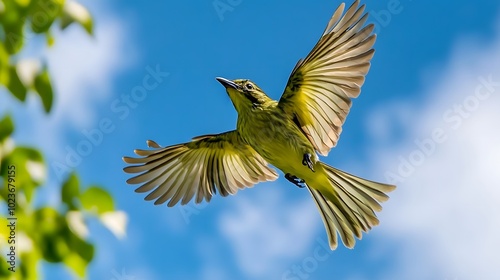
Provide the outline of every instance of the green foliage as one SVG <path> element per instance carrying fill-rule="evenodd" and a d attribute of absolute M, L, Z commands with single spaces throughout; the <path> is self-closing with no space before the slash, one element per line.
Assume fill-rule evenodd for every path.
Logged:
<path fill-rule="evenodd" d="M 95 219 L 99 221 L 106 215 L 115 213 L 113 198 L 106 190 L 98 186 L 90 186 L 81 191 L 79 179 L 77 173 L 72 173 L 62 185 L 60 193 L 60 197 L 63 204 L 59 207 L 47 206 L 34 207 L 33 200 L 37 191 L 44 182 L 46 164 L 42 155 L 38 150 L 28 147 L 18 146 L 8 147 L 9 138 L 13 130 L 12 120 L 7 116 L 0 120 L 0 135 L 4 135 L 0 143 L 0 205 L 8 209 L 7 214 L 0 214 L 0 248 L 7 251 L 12 244 L 8 244 L 10 232 L 7 218 L 16 217 L 16 237 L 17 262 L 14 273 L 8 270 L 9 266 L 5 255 L 0 255 L 0 279 L 38 279 L 37 268 L 37 263 L 41 261 L 64 264 L 80 277 L 85 277 L 86 268 L 93 258 L 95 249 L 93 244 L 89 242 L 87 224 L 90 219 Z M 105 222 L 103 226 L 110 227 Z M 126 227 L 123 222 L 120 227 Z M 14 202 L 15 206 L 8 204 Z"/>
<path fill-rule="evenodd" d="M 70 210 L 72 210 L 76 209 L 75 202 L 76 197 L 79 195 L 79 183 L 77 175 L 74 173 L 72 173 L 63 185 L 61 194 L 62 196 L 62 202 L 66 204 Z"/>
<path fill-rule="evenodd" d="M 101 188 L 93 186 L 84 191 L 80 197 L 82 204 L 83 208 L 89 211 L 93 211 L 99 213 L 97 214 L 102 214 L 108 212 L 113 211 L 114 208 L 112 196 L 108 192 Z"/>
<path fill-rule="evenodd" d="M 28 147 L 15 147 L 12 152 L 5 155 L 3 155 L 0 168 L 0 174 L 7 174 L 9 166 L 13 166 L 24 167 L 16 170 L 16 175 L 20 175 L 16 180 L 17 188 L 23 190 L 23 195 L 27 202 L 31 202 L 33 196 L 33 192 L 36 186 L 42 184 L 44 179 L 37 176 L 38 171 L 44 172 L 44 166 L 42 154 L 38 150 Z M 2 189 L 0 193 L 7 192 L 7 189 Z"/>
<path fill-rule="evenodd" d="M 7 116 L 0 120 L 0 143 L 4 141 L 14 130 L 14 125 L 12 120 L 10 116 Z"/>
<path fill-rule="evenodd" d="M 15 128 L 12 118 L 8 115 L 0 116 L 0 253 L 0 279 L 20 279 L 33 280 L 41 278 L 37 270 L 41 261 L 64 265 L 80 277 L 85 277 L 87 267 L 94 257 L 95 247 L 89 240 L 88 221 L 92 219 L 99 221 L 119 237 L 123 235 L 126 221 L 123 213 L 115 210 L 112 196 L 102 187 L 96 186 L 82 188 L 77 174 L 73 172 L 60 187 L 60 205 L 33 204 L 40 188 L 46 181 L 46 162 L 41 152 L 35 148 L 14 145 L 11 136 Z M 19 101 L 24 102 L 28 93 L 33 92 L 39 96 L 45 112 L 49 113 L 52 107 L 54 96 L 49 69 L 40 61 L 23 60 L 19 54 L 34 36 L 45 36 L 49 48 L 56 41 L 51 32 L 56 22 L 60 23 L 58 28 L 64 29 L 76 22 L 90 35 L 93 31 L 93 20 L 86 8 L 75 2 L 62 0 L 0 0 L 0 95 L 4 92 L 3 88 Z M 11 251 L 11 246 L 15 246 L 16 262 L 8 263 L 10 256 L 2 253 Z M 15 231 L 11 231 L 8 225 L 15 219 Z M 121 217 L 110 223 L 109 217 Z"/>
<path fill-rule="evenodd" d="M 44 109 L 48 113 L 52 107 L 53 99 L 53 91 L 51 82 L 51 78 L 47 69 L 42 69 L 37 72 L 33 73 L 33 77 L 26 79 L 19 78 L 19 68 L 22 67 L 22 59 L 18 55 L 25 45 L 35 36 L 42 35 L 47 38 L 46 42 L 49 47 L 54 44 L 55 39 L 50 32 L 51 28 L 55 28 L 55 22 L 60 21 L 59 28 L 64 29 L 74 23 L 80 25 L 87 33 L 92 34 L 93 30 L 93 21 L 91 16 L 87 9 L 81 5 L 73 1 L 57 0 L 2 0 L 4 9 L 0 8 L 0 84 L 4 85 L 11 94 L 19 100 L 24 101 L 28 92 L 33 91 L 37 93 L 41 98 Z"/>
<path fill-rule="evenodd" d="M 53 94 L 52 87 L 50 81 L 49 75 L 47 70 L 45 69 L 35 77 L 34 84 L 34 88 L 36 91 L 40 96 L 41 97 L 44 108 L 47 113 L 50 112 L 53 100 Z"/>
<path fill-rule="evenodd" d="M 52 25 L 55 20 L 60 16 L 65 2 L 64 0 L 34 0 L 36 1 L 31 1 L 28 14 L 30 19 L 31 25 L 31 30 L 36 33 L 44 33 L 48 31 Z"/>
<path fill-rule="evenodd" d="M 21 101 L 24 101 L 26 97 L 27 89 L 23 83 L 21 81 L 17 73 L 17 70 L 15 66 L 9 66 L 8 70 L 6 87 L 7 87 L 14 96 Z"/>

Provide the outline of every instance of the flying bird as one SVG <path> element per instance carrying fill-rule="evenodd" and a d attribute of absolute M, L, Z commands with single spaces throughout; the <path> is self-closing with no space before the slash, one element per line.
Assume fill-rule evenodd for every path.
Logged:
<path fill-rule="evenodd" d="M 144 200 L 154 200 L 155 204 L 167 203 L 170 208 L 178 203 L 186 204 L 194 198 L 195 202 L 209 201 L 217 192 L 224 197 L 263 181 L 272 181 L 278 179 L 278 174 L 270 165 L 280 169 L 286 179 L 301 188 L 307 188 L 316 203 L 327 232 L 330 247 L 333 251 L 338 245 L 337 231 L 345 247 L 352 248 L 355 244 L 355 237 L 361 240 L 362 232 L 366 232 L 379 223 L 375 213 L 382 209 L 380 203 L 388 199 L 387 193 L 395 189 L 393 185 L 374 182 L 352 175 L 321 162 L 317 155 L 326 156 L 337 143 L 342 130 L 342 126 L 351 107 L 351 100 L 358 97 L 374 53 L 373 45 L 376 39 L 373 24 L 365 25 L 369 14 L 364 13 L 365 5 L 359 6 L 359 1 L 355 1 L 346 11 L 344 2 L 337 8 L 318 42 L 307 56 L 296 64 L 279 101 L 273 100 L 255 83 L 247 79 L 230 80 L 220 77 L 216 78 L 225 88 L 238 114 L 236 129 L 228 132 L 194 137 L 191 142 L 164 147 L 151 140 L 147 141 L 148 150 L 139 149 L 134 151 L 138 157 L 123 157 L 124 161 L 131 165 L 124 168 L 125 173 L 135 173 L 135 177 L 126 180 L 130 184 L 141 184 L 135 192 L 148 193 Z"/>

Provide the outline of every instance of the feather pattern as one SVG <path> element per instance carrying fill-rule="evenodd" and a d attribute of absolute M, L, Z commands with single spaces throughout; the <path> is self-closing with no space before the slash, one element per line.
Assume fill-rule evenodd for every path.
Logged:
<path fill-rule="evenodd" d="M 385 201 L 389 198 L 385 193 L 393 191 L 395 186 L 387 184 L 378 183 L 360 178 L 327 165 L 323 163 L 321 163 L 333 188 L 331 192 L 321 192 L 312 185 L 307 186 L 320 212 L 324 224 L 328 234 L 330 246 L 332 250 L 336 248 L 338 244 L 337 239 L 337 231 L 340 236 L 343 243 L 346 247 L 351 248 L 355 246 L 355 237 L 361 240 L 362 232 L 368 232 L 371 228 L 379 223 L 375 213 L 382 210 L 380 203 Z"/>
<path fill-rule="evenodd" d="M 218 192 L 223 196 L 234 194 L 240 189 L 251 187 L 258 182 L 275 180 L 278 176 L 276 172 L 268 166 L 267 162 L 248 145 L 243 142 L 237 131 L 231 131 L 221 134 L 194 137 L 192 142 L 166 147 L 162 147 L 155 142 L 150 140 L 146 142 L 153 150 L 135 150 L 136 154 L 142 158 L 124 157 L 125 163 L 136 164 L 124 168 L 125 173 L 141 173 L 126 181 L 131 184 L 141 184 L 135 192 L 150 192 L 144 199 L 149 200 L 155 200 L 155 204 L 161 204 L 167 202 L 169 207 L 173 206 L 180 202 L 183 206 L 194 198 L 196 203 L 201 203 L 203 199 L 209 202 L 212 196 Z"/>
<path fill-rule="evenodd" d="M 334 13 L 323 34 L 320 39 L 307 57 L 299 61 L 292 72 L 278 106 L 287 114 L 296 118 L 301 129 L 311 142 L 318 153 L 326 156 L 337 143 L 341 133 L 343 124 L 351 106 L 351 99 L 358 97 L 366 75 L 370 67 L 370 62 L 374 52 L 372 48 L 376 38 L 373 32 L 374 24 L 364 26 L 368 17 L 367 13 L 363 14 L 365 6 L 359 6 L 359 1 L 355 1 L 343 15 L 345 5 L 341 4 Z"/>

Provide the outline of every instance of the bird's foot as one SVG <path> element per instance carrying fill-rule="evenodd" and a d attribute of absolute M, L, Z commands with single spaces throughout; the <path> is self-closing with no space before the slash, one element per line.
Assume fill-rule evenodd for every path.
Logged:
<path fill-rule="evenodd" d="M 305 186 L 305 182 L 304 180 L 299 178 L 295 176 L 290 174 L 291 173 L 286 173 L 285 176 L 286 179 L 294 184 L 300 188 L 304 188 Z"/>
<path fill-rule="evenodd" d="M 313 163 L 311 159 L 311 157 L 312 157 L 310 153 L 305 153 L 307 154 L 304 154 L 302 163 L 303 165 L 307 165 L 310 170 L 314 172 L 315 172 L 314 168 L 313 167 Z"/>

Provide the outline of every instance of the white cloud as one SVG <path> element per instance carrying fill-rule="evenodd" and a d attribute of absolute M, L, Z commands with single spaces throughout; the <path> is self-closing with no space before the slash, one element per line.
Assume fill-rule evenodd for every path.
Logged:
<path fill-rule="evenodd" d="M 72 124 L 80 127 L 91 124 L 95 114 L 93 106 L 96 102 L 101 102 L 110 97 L 114 78 L 130 61 L 130 55 L 126 46 L 124 25 L 122 21 L 109 15 L 104 15 L 100 23 L 96 27 L 94 37 L 89 37 L 79 28 L 70 29 L 54 34 L 58 39 L 55 46 L 47 51 L 47 57 L 51 73 L 55 77 L 54 81 L 58 94 L 56 100 L 56 109 L 53 113 L 55 118 L 59 121 L 67 120 Z"/>
<path fill-rule="evenodd" d="M 132 61 L 128 60 L 132 57 L 127 53 L 129 45 L 125 36 L 125 25 L 121 20 L 110 15 L 103 15 L 102 19 L 96 27 L 94 36 L 90 37 L 80 28 L 69 28 L 54 35 L 58 38 L 54 47 L 48 50 L 46 54 L 49 68 L 53 76 L 54 86 L 56 93 L 53 111 L 49 117 L 39 116 L 41 120 L 36 126 L 35 133 L 39 135 L 49 135 L 53 137 L 43 137 L 51 142 L 46 144 L 52 146 L 47 148 L 58 153 L 64 151 L 62 143 L 64 139 L 63 130 L 69 128 L 75 131 L 90 127 L 95 121 L 96 117 L 97 104 L 104 102 L 111 96 L 113 79 Z M 41 104 L 32 104 L 38 106 Z"/>
<path fill-rule="evenodd" d="M 418 110 L 411 111 L 413 118 L 403 121 L 406 132 L 406 141 L 399 146 L 380 144 L 373 157 L 374 173 L 382 174 L 389 172 L 399 177 L 398 189 L 392 195 L 381 216 L 383 225 L 378 229 L 399 249 L 398 263 L 388 267 L 386 279 L 496 279 L 500 274 L 498 263 L 498 249 L 500 245 L 500 221 L 497 216 L 500 212 L 500 109 L 500 30 L 495 42 L 489 45 L 464 41 L 459 44 L 441 74 L 426 82 L 429 86 L 423 95 L 427 99 Z M 393 104 L 393 110 L 385 106 L 376 112 L 377 119 L 392 120 L 393 127 L 397 121 L 396 107 L 402 104 L 419 104 L 409 100 Z M 436 129 L 441 131 L 440 141 L 432 140 Z M 485 86 L 490 78 L 494 82 L 492 87 Z M 426 148 L 415 144 L 415 140 L 421 143 L 426 142 Z M 384 138 L 377 134 L 375 138 L 382 142 Z"/>
<path fill-rule="evenodd" d="M 250 199 L 244 198 L 238 199 L 236 204 L 221 216 L 219 225 L 222 233 L 230 243 L 236 257 L 236 262 L 244 274 L 259 279 L 282 274 L 286 269 L 287 263 L 297 257 L 302 255 L 310 247 L 319 228 L 320 218 L 308 192 L 304 190 L 304 199 L 292 202 L 287 201 L 282 191 L 278 190 L 281 186 L 276 183 L 264 189 L 257 189 L 251 190 L 257 194 Z M 293 187 L 288 185 L 285 187 Z"/>

